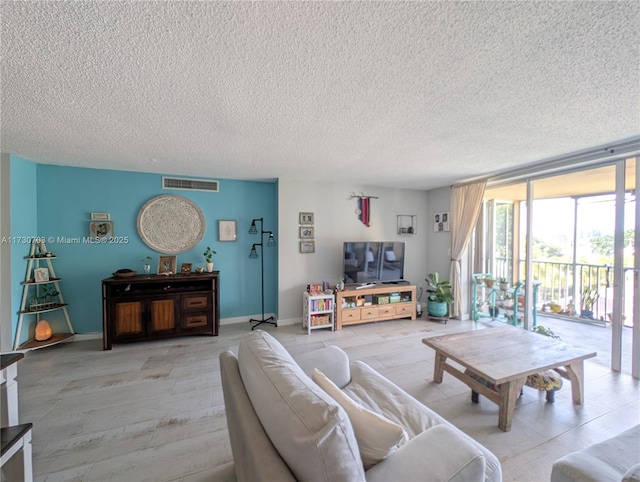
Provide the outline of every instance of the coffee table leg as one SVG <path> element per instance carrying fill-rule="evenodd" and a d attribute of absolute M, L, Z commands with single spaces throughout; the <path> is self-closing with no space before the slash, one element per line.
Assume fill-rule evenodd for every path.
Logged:
<path fill-rule="evenodd" d="M 434 371 L 433 380 L 437 383 L 441 383 L 443 379 L 443 365 L 445 364 L 447 356 L 436 350 L 435 359 Z"/>
<path fill-rule="evenodd" d="M 582 404 L 584 399 L 584 369 L 583 360 L 567 366 L 565 366 L 567 375 L 571 382 L 572 390 L 572 398 L 574 404 Z"/>
<path fill-rule="evenodd" d="M 511 430 L 512 419 L 516 401 L 526 380 L 526 377 L 513 380 L 500 385 L 499 421 L 498 422 L 498 426 L 502 431 L 507 432 Z"/>

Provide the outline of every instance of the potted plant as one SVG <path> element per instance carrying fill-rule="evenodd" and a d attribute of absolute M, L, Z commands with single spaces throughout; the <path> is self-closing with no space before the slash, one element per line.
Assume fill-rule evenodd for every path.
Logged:
<path fill-rule="evenodd" d="M 599 293 L 597 287 L 593 288 L 585 286 L 582 293 L 581 300 L 581 318 L 594 319 L 593 307 L 599 298 Z"/>
<path fill-rule="evenodd" d="M 454 301 L 452 286 L 449 281 L 439 279 L 439 273 L 435 272 L 428 275 L 428 276 L 425 280 L 427 284 L 426 290 L 428 294 L 427 311 L 431 316 L 442 317 L 446 316 L 448 312 L 448 305 Z"/>
<path fill-rule="evenodd" d="M 218 254 L 213 250 L 208 246 L 207 245 L 204 255 L 207 267 L 207 271 L 209 272 L 213 272 L 213 270 L 214 264 L 212 260 L 214 254 Z"/>
<path fill-rule="evenodd" d="M 487 274 L 484 278 L 484 282 L 486 286 L 486 287 L 491 288 L 494 286 L 495 281 L 494 277 L 490 274 Z"/>
<path fill-rule="evenodd" d="M 498 279 L 499 286 L 500 290 L 505 291 L 509 289 L 509 283 L 507 279 L 503 277 Z"/>

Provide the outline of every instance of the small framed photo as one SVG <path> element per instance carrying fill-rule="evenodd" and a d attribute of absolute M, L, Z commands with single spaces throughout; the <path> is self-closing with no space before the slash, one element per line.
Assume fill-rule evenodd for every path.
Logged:
<path fill-rule="evenodd" d="M 314 213 L 310 212 L 300 212 L 299 215 L 299 224 L 304 225 L 313 225 L 314 223 Z"/>
<path fill-rule="evenodd" d="M 219 241 L 237 241 L 237 225 L 236 220 L 218 220 L 218 235 Z"/>
<path fill-rule="evenodd" d="M 35 268 L 34 271 L 34 278 L 35 282 L 45 282 L 49 281 L 49 272 L 47 268 Z"/>
<path fill-rule="evenodd" d="M 450 231 L 450 225 L 449 223 L 450 219 L 449 212 L 442 213 L 438 213 L 434 214 L 434 220 L 433 224 L 435 232 L 446 232 Z"/>
<path fill-rule="evenodd" d="M 177 261 L 177 256 L 159 256 L 158 269 L 158 274 L 172 274 L 176 273 Z"/>
<path fill-rule="evenodd" d="M 94 221 L 110 221 L 110 213 L 91 213 L 91 220 Z"/>
<path fill-rule="evenodd" d="M 305 254 L 314 253 L 315 251 L 315 242 L 313 241 L 300 241 L 300 243 L 299 247 L 300 253 Z"/>
<path fill-rule="evenodd" d="M 187 274 L 191 273 L 192 267 L 192 263 L 182 263 L 181 266 L 181 273 L 186 274 Z"/>
<path fill-rule="evenodd" d="M 90 221 L 89 232 L 90 237 L 99 239 L 106 237 L 111 237 L 114 235 L 113 230 L 113 222 L 109 221 Z"/>
<path fill-rule="evenodd" d="M 299 229 L 299 235 L 300 239 L 313 239 L 314 237 L 314 227 L 310 226 L 301 226 Z"/>

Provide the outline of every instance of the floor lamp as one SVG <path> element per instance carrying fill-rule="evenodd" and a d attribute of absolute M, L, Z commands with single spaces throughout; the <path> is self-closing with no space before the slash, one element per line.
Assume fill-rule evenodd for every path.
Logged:
<path fill-rule="evenodd" d="M 264 231 L 263 226 L 263 218 L 257 218 L 252 220 L 251 226 L 249 230 L 249 234 L 257 234 L 258 232 L 256 225 L 256 222 L 260 222 L 260 243 L 253 243 L 249 257 L 249 258 L 254 259 L 258 258 L 258 254 L 255 247 L 260 246 L 261 270 L 261 292 L 262 314 L 261 319 L 250 319 L 249 322 L 258 322 L 251 327 L 251 331 L 262 324 L 271 324 L 277 327 L 277 323 L 273 315 L 265 319 L 264 306 L 264 254 L 263 250 L 264 242 L 264 235 L 268 233 L 267 247 L 276 247 L 273 231 Z"/>

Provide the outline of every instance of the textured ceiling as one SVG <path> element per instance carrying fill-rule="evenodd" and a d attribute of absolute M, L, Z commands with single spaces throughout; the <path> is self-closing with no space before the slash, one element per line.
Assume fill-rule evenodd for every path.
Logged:
<path fill-rule="evenodd" d="M 640 134 L 640 2 L 193 2 L 1 1 L 1 149 L 41 163 L 239 179 L 310 178 L 379 186 L 429 189 Z"/>

